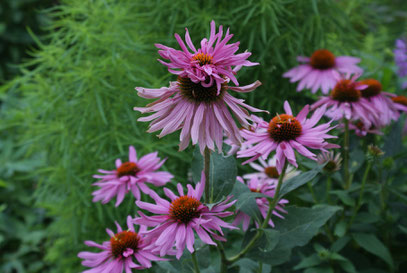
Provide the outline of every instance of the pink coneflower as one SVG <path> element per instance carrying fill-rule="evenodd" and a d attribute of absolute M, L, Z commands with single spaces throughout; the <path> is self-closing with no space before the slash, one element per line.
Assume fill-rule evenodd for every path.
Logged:
<path fill-rule="evenodd" d="M 223 135 L 225 134 L 235 145 L 240 145 L 241 139 L 238 127 L 237 127 L 232 114 L 243 127 L 249 127 L 249 123 L 250 117 L 247 109 L 253 112 L 258 112 L 263 111 L 245 104 L 243 99 L 238 99 L 230 95 L 227 90 L 239 92 L 251 92 L 262 84 L 258 81 L 250 85 L 241 87 L 231 87 L 223 83 L 219 94 L 215 84 L 210 87 L 204 87 L 200 84 L 194 83 L 188 78 L 178 77 L 178 82 L 171 82 L 169 88 L 152 89 L 136 88 L 140 97 L 147 98 L 157 98 L 158 100 L 144 107 L 136 107 L 133 109 L 145 113 L 156 112 L 149 116 L 140 118 L 137 120 L 146 122 L 151 121 L 148 132 L 162 131 L 157 137 L 162 137 L 175 131 L 181 129 L 180 138 L 180 150 L 184 150 L 188 146 L 191 139 L 194 146 L 198 142 L 202 153 L 207 146 L 210 150 L 215 150 L 215 143 L 219 151 L 222 151 Z"/>
<path fill-rule="evenodd" d="M 333 90 L 331 91 L 330 96 L 322 97 L 315 103 L 311 107 L 312 110 L 322 106 L 328 108 L 325 115 L 335 120 L 340 120 L 344 119 L 356 121 L 358 120 L 362 121 L 367 128 L 376 122 L 378 118 L 377 114 L 378 110 L 374 108 L 373 104 L 365 98 L 362 95 L 360 90 L 367 88 L 367 85 L 355 81 L 359 75 L 355 75 L 349 79 L 349 75 L 345 78 L 341 78 L 336 84 Z"/>
<path fill-rule="evenodd" d="M 116 221 L 117 230 L 116 234 L 109 229 L 106 230 L 110 237 L 110 241 L 106 241 L 101 245 L 91 241 L 85 241 L 86 246 L 95 247 L 103 251 L 99 253 L 87 252 L 80 252 L 77 256 L 83 260 L 82 265 L 93 269 L 83 271 L 83 273 L 111 273 L 132 272 L 132 269 L 143 269 L 152 267 L 151 261 L 162 261 L 167 259 L 165 259 L 155 256 L 153 252 L 147 249 L 149 242 L 142 233 L 137 233 L 134 228 L 132 216 L 128 216 L 127 221 L 128 229 L 123 231 L 119 224 Z M 134 257 L 139 264 L 136 264 L 133 260 Z"/>
<path fill-rule="evenodd" d="M 147 216 L 139 211 L 141 217 L 134 220 L 134 222 L 143 225 L 150 226 L 155 228 L 147 232 L 148 235 L 156 239 L 151 249 L 160 253 L 161 257 L 166 254 L 175 246 L 177 260 L 181 257 L 185 247 L 192 253 L 194 252 L 194 231 L 205 244 L 217 245 L 211 238 L 218 240 L 225 241 L 221 227 L 234 229 L 235 227 L 219 219 L 219 217 L 226 217 L 234 214 L 225 210 L 233 205 L 236 201 L 229 202 L 230 197 L 210 208 L 200 202 L 201 197 L 204 191 L 205 177 L 202 172 L 201 182 L 196 185 L 195 190 L 191 185 L 187 185 L 188 192 L 185 194 L 181 184 L 177 185 L 179 197 L 167 188 L 164 188 L 164 192 L 167 197 L 171 199 L 171 202 L 161 198 L 154 191 L 150 191 L 150 195 L 157 204 L 152 204 L 140 201 L 136 201 L 137 206 L 158 215 L 152 216 Z M 217 230 L 221 235 L 216 234 Z"/>
<path fill-rule="evenodd" d="M 391 98 L 394 103 L 394 107 L 395 106 L 397 110 L 402 112 L 407 113 L 407 97 L 403 96 L 396 96 Z M 403 130 L 403 134 L 406 135 L 407 135 L 407 120 L 406 122 Z"/>
<path fill-rule="evenodd" d="M 330 173 L 336 172 L 336 171 L 340 170 L 342 158 L 340 153 L 337 153 L 335 156 L 333 151 L 324 151 L 317 156 L 317 160 L 318 164 L 326 164 L 323 168 L 324 171 Z"/>
<path fill-rule="evenodd" d="M 335 55 L 326 49 L 321 49 L 315 51 L 310 57 L 298 56 L 297 60 L 304 63 L 290 70 L 283 74 L 283 77 L 290 78 L 290 82 L 300 81 L 297 87 L 297 91 L 300 91 L 306 88 L 311 89 L 312 93 L 315 93 L 320 88 L 325 95 L 333 88 L 340 77 L 340 73 L 361 73 L 364 71 L 359 67 L 356 64 L 360 62 L 359 58 L 347 56 L 341 56 L 335 57 Z"/>
<path fill-rule="evenodd" d="M 276 150 L 276 163 L 277 171 L 281 173 L 286 160 L 296 167 L 298 167 L 295 156 L 294 149 L 306 157 L 316 160 L 316 155 L 307 149 L 306 147 L 314 149 L 325 150 L 325 148 L 330 148 L 337 147 L 337 145 L 329 144 L 324 140 L 337 137 L 327 134 L 330 130 L 335 128 L 330 126 L 330 122 L 314 127 L 325 113 L 325 108 L 323 107 L 316 110 L 309 120 L 306 117 L 309 111 L 309 105 L 305 106 L 295 118 L 289 104 L 286 100 L 284 106 L 285 114 L 277 115 L 268 123 L 264 121 L 257 125 L 268 130 L 265 132 L 251 132 L 247 130 L 243 130 L 242 134 L 245 139 L 247 144 L 257 144 L 247 150 L 238 152 L 238 157 L 253 157 L 244 163 L 252 162 L 261 156 L 265 160 L 272 151 Z"/>
<path fill-rule="evenodd" d="M 386 92 L 382 92 L 382 86 L 380 82 L 374 79 L 366 79 L 361 81 L 360 80 L 360 84 L 367 85 L 367 88 L 361 90 L 362 97 L 367 99 L 372 104 L 374 108 L 377 112 L 378 118 L 374 123 L 375 127 L 382 127 L 386 126 L 390 124 L 392 120 L 397 120 L 399 115 L 391 99 L 392 94 Z"/>
<path fill-rule="evenodd" d="M 186 30 L 185 39 L 188 49 L 179 35 L 175 33 L 175 37 L 182 51 L 171 48 L 160 44 L 156 44 L 156 48 L 162 49 L 158 51 L 162 58 L 169 61 L 169 63 L 159 60 L 159 62 L 168 67 L 168 71 L 183 78 L 187 78 L 193 83 L 201 85 L 205 88 L 209 88 L 215 85 L 218 95 L 221 91 L 221 85 L 228 82 L 227 78 L 231 80 L 237 87 L 239 84 L 235 76 L 236 72 L 243 66 L 253 66 L 258 64 L 245 60 L 252 54 L 249 52 L 235 54 L 239 48 L 239 42 L 227 44 L 234 34 L 229 34 L 229 28 L 222 40 L 223 32 L 223 27 L 219 25 L 219 32 L 216 34 L 216 29 L 215 22 L 212 20 L 209 40 L 206 38 L 202 39 L 200 44 L 201 48 L 196 49 L 192 42 L 187 27 Z"/>
<path fill-rule="evenodd" d="M 131 145 L 129 148 L 129 161 L 123 163 L 120 159 L 116 159 L 116 170 L 109 171 L 100 169 L 98 171 L 103 175 L 95 175 L 92 177 L 102 179 L 92 185 L 101 187 L 91 194 L 94 195 L 93 202 L 102 201 L 103 204 L 107 203 L 115 196 L 117 196 L 115 206 L 117 206 L 123 201 L 125 194 L 131 191 L 138 201 L 140 198 L 140 189 L 146 194 L 148 194 L 150 190 L 144 183 L 150 183 L 156 186 L 162 186 L 171 180 L 174 177 L 168 172 L 162 171 L 156 172 L 164 163 L 166 159 L 160 161 L 160 157 L 157 157 L 157 152 L 148 154 L 138 159 L 135 148 Z"/>
<path fill-rule="evenodd" d="M 362 121 L 358 120 L 359 121 L 354 121 L 350 123 L 349 124 L 349 130 L 353 130 L 356 135 L 360 137 L 363 137 L 369 134 L 383 135 L 379 128 L 375 127 L 376 126 L 372 124 L 370 127 L 367 127 Z M 345 126 L 345 124 L 344 123 L 341 123 L 337 126 L 340 128 L 344 130 Z"/>
<path fill-rule="evenodd" d="M 238 181 L 248 186 L 249 189 L 253 192 L 260 193 L 264 194 L 273 198 L 275 191 L 275 184 L 270 184 L 264 179 L 260 178 L 256 176 L 252 176 L 246 184 L 241 177 L 236 178 Z M 240 210 L 232 224 L 236 225 L 236 226 L 243 222 L 243 230 L 247 230 L 251 221 L 251 217 Z M 256 198 L 256 202 L 259 209 L 264 219 L 266 218 L 269 207 L 269 201 L 264 196 L 260 198 Z M 285 218 L 278 212 L 288 213 L 282 208 L 289 202 L 285 199 L 280 199 L 272 213 L 272 214 L 277 216 L 281 218 Z M 274 223 L 271 218 L 268 223 L 270 226 L 275 227 Z M 262 223 L 255 222 L 257 229 Z"/>
<path fill-rule="evenodd" d="M 258 172 L 243 175 L 243 178 L 247 179 L 251 179 L 255 177 L 263 181 L 264 180 L 269 184 L 273 184 L 277 183 L 280 175 L 276 168 L 277 160 L 276 154 L 273 157 L 266 161 L 260 158 L 258 160 L 260 164 L 255 163 L 251 162 L 249 165 Z M 291 166 L 287 166 L 286 172 L 284 176 L 284 181 L 296 176 L 300 173 Z"/>

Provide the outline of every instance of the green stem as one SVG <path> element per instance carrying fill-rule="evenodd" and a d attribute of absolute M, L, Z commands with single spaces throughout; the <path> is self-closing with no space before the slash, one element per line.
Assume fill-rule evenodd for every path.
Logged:
<path fill-rule="evenodd" d="M 330 193 L 332 185 L 332 180 L 330 175 L 328 175 L 327 179 L 326 192 L 326 196 L 325 198 L 328 204 L 331 204 Z"/>
<path fill-rule="evenodd" d="M 200 273 L 200 271 L 198 263 L 196 256 L 196 250 L 192 253 L 191 253 L 193 265 L 194 265 L 194 273 Z"/>
<path fill-rule="evenodd" d="M 220 273 L 227 273 L 228 267 L 228 260 L 227 260 L 224 248 L 222 242 L 218 241 L 217 244 L 217 245 L 221 258 Z"/>
<path fill-rule="evenodd" d="M 259 262 L 259 268 L 258 272 L 261 273 L 263 272 L 263 263 L 261 262 Z"/>
<path fill-rule="evenodd" d="M 345 189 L 349 189 L 351 185 L 351 183 L 349 175 L 349 120 L 345 119 L 344 121 L 345 125 L 344 140 L 344 148 L 343 146 L 344 152 L 344 173 L 345 185 Z"/>
<path fill-rule="evenodd" d="M 347 226 L 347 229 L 349 229 L 353 223 L 354 220 L 362 204 L 363 195 L 366 182 L 368 175 L 372 165 L 372 161 L 368 161 L 368 164 L 366 168 L 364 173 L 361 187 L 359 195 L 359 197 L 355 206 L 353 213 L 349 222 Z"/>
<path fill-rule="evenodd" d="M 253 247 L 257 240 L 261 237 L 264 228 L 265 229 L 268 225 L 268 223 L 271 218 L 272 214 L 273 211 L 276 206 L 279 199 L 279 195 L 284 176 L 288 165 L 288 164 L 287 160 L 284 165 L 283 169 L 279 177 L 278 183 L 275 191 L 273 199 L 269 198 L 268 197 L 269 204 L 269 208 L 266 216 L 261 226 L 257 231 L 255 235 L 247 245 L 236 255 L 228 259 L 228 263 L 232 263 L 238 260 L 242 257 Z"/>
<path fill-rule="evenodd" d="M 209 177 L 210 169 L 210 150 L 206 147 L 204 151 L 204 165 L 205 183 L 205 203 L 209 203 L 210 201 L 210 181 Z"/>

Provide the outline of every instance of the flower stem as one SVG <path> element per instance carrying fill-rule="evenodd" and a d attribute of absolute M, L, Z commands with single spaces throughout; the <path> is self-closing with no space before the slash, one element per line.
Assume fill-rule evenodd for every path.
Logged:
<path fill-rule="evenodd" d="M 330 193 L 332 186 L 332 180 L 330 175 L 328 175 L 327 179 L 326 190 L 326 194 L 325 198 L 327 203 L 330 204 L 331 204 Z"/>
<path fill-rule="evenodd" d="M 349 222 L 347 226 L 347 229 L 349 229 L 353 223 L 354 220 L 362 204 L 363 195 L 366 182 L 368 175 L 372 165 L 372 162 L 369 160 L 366 168 L 364 173 L 361 187 L 359 195 L 359 197 L 355 206 L 353 213 Z"/>
<path fill-rule="evenodd" d="M 205 203 L 209 203 L 210 201 L 210 181 L 209 177 L 210 169 L 210 150 L 206 147 L 204 151 L 204 165 L 205 183 Z"/>
<path fill-rule="evenodd" d="M 268 197 L 269 204 L 269 208 L 266 216 L 261 226 L 257 231 L 253 238 L 251 240 L 241 252 L 234 256 L 228 259 L 228 263 L 232 263 L 238 260 L 242 257 L 253 247 L 256 242 L 261 236 L 263 232 L 263 228 L 264 230 L 268 225 L 269 220 L 271 219 L 272 213 L 278 202 L 279 198 L 279 194 L 283 180 L 288 164 L 287 160 L 284 165 L 283 169 L 279 177 L 278 183 L 275 191 L 273 199 L 269 198 Z"/>
<path fill-rule="evenodd" d="M 261 262 L 259 262 L 259 267 L 258 272 L 261 273 L 262 273 L 263 269 L 263 263 Z"/>
<path fill-rule="evenodd" d="M 218 249 L 221 256 L 221 262 L 220 269 L 220 273 L 227 273 L 228 267 L 228 261 L 226 257 L 225 251 L 222 242 L 218 241 L 217 244 Z"/>
<path fill-rule="evenodd" d="M 344 119 L 345 126 L 344 139 L 344 148 L 343 146 L 344 152 L 344 173 L 345 185 L 345 189 L 349 189 L 351 185 L 351 182 L 349 174 L 349 121 L 348 119 Z"/>
<path fill-rule="evenodd" d="M 194 265 L 194 273 L 200 273 L 200 271 L 198 263 L 196 256 L 196 250 L 192 253 L 191 253 L 193 265 Z"/>

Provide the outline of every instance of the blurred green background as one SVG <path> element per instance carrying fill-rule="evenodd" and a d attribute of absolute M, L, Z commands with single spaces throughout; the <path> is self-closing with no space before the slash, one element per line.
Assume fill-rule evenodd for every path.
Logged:
<path fill-rule="evenodd" d="M 134 145 L 140 154 L 158 150 L 161 157 L 170 157 L 164 167 L 175 175 L 177 181 L 186 182 L 192 149 L 178 154 L 178 134 L 159 139 L 145 132 L 147 124 L 135 122 L 139 116 L 131 107 L 145 105 L 147 101 L 137 97 L 134 86 L 161 87 L 175 78 L 156 60 L 158 56 L 154 43 L 159 43 L 178 48 L 173 33 L 184 35 L 187 26 L 195 44 L 208 33 L 210 20 L 230 28 L 235 35 L 233 41 L 241 41 L 241 51 L 248 50 L 252 52 L 251 61 L 260 62 L 260 66 L 243 69 L 239 76 L 240 84 L 248 84 L 258 79 L 264 84 L 252 94 L 242 95 L 252 106 L 274 112 L 282 110 L 282 102 L 287 99 L 298 109 L 317 98 L 307 92 L 297 93 L 294 86 L 280 76 L 296 63 L 296 55 L 309 55 L 316 49 L 324 47 L 339 55 L 351 55 L 362 57 L 361 66 L 367 71 L 366 76 L 372 76 L 382 81 L 385 90 L 399 93 L 392 52 L 395 39 L 407 32 L 407 0 L 329 0 L 195 1 L 73 0 L 57 1 L 35 0 L 1 0 L 0 5 L 0 83 L 0 222 L 0 271 L 5 273 L 18 272 L 78 272 L 82 268 L 76 254 L 85 248 L 82 242 L 87 239 L 98 241 L 106 238 L 105 227 L 112 228 L 114 219 L 124 223 L 125 215 L 134 214 L 134 199 L 128 195 L 119 208 L 115 209 L 112 203 L 105 205 L 91 203 L 93 175 L 98 168 L 111 169 L 115 158 L 127 156 L 128 145 Z"/>

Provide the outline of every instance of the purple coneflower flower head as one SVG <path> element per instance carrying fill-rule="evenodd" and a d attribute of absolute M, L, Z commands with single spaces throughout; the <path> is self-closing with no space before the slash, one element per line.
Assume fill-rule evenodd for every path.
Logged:
<path fill-rule="evenodd" d="M 248 164 L 258 172 L 243 175 L 243 178 L 247 179 L 251 179 L 255 177 L 262 181 L 263 180 L 269 184 L 273 184 L 277 183 L 279 178 L 280 174 L 277 170 L 276 166 L 277 162 L 277 158 L 275 154 L 274 156 L 266 161 L 260 158 L 258 160 L 260 164 L 252 162 Z M 284 181 L 296 176 L 301 173 L 295 169 L 290 165 L 287 168 L 284 178 Z"/>
<path fill-rule="evenodd" d="M 379 112 L 370 101 L 363 97 L 362 98 L 361 90 L 367 88 L 367 85 L 355 81 L 360 75 L 355 75 L 351 77 L 348 74 L 346 77 L 340 78 L 331 92 L 330 96 L 322 97 L 310 107 L 312 110 L 322 106 L 328 108 L 325 115 L 335 120 L 340 120 L 344 119 L 356 121 L 359 120 L 363 122 L 368 128 L 378 120 L 377 112 Z"/>
<path fill-rule="evenodd" d="M 350 123 L 349 124 L 349 130 L 353 130 L 357 136 L 362 137 L 367 136 L 365 135 L 369 134 L 383 135 L 379 128 L 375 127 L 376 126 L 372 124 L 370 127 L 367 127 L 363 122 L 359 120 L 360 121 L 354 121 Z M 344 123 L 340 123 L 339 126 L 343 130 L 345 126 Z"/>
<path fill-rule="evenodd" d="M 165 195 L 171 200 L 170 202 L 160 197 L 154 191 L 150 191 L 150 195 L 154 200 L 156 204 L 152 204 L 140 201 L 136 201 L 137 206 L 150 212 L 158 215 L 148 216 L 139 211 L 140 218 L 133 219 L 135 223 L 152 227 L 155 227 L 146 233 L 153 238 L 155 238 L 154 243 L 150 248 L 155 251 L 159 252 L 162 256 L 172 251 L 175 246 L 176 250 L 176 256 L 178 260 L 186 247 L 192 254 L 194 252 L 195 232 L 204 243 L 212 245 L 216 245 L 212 238 L 216 240 L 225 241 L 221 227 L 235 229 L 234 226 L 221 220 L 220 217 L 232 216 L 233 212 L 224 211 L 232 206 L 236 201 L 229 202 L 230 196 L 223 201 L 209 208 L 200 201 L 204 190 L 205 178 L 203 172 L 201 180 L 194 189 L 191 185 L 187 185 L 188 190 L 185 194 L 181 184 L 177 185 L 178 195 L 174 194 L 170 189 L 164 188 Z"/>
<path fill-rule="evenodd" d="M 175 131 L 181 129 L 180 138 L 180 150 L 184 150 L 189 144 L 191 139 L 193 145 L 198 143 L 202 154 L 206 147 L 214 151 L 216 145 L 219 151 L 222 151 L 223 138 L 224 134 L 236 145 L 240 145 L 241 139 L 240 133 L 232 114 L 241 125 L 246 128 L 249 127 L 250 116 L 247 110 L 254 112 L 261 112 L 262 110 L 252 107 L 244 103 L 244 99 L 238 99 L 229 94 L 228 90 L 239 92 L 251 92 L 262 84 L 258 81 L 247 86 L 237 87 L 230 87 L 224 82 L 219 93 L 215 84 L 210 87 L 204 87 L 199 83 L 194 83 L 188 78 L 178 77 L 178 82 L 170 82 L 170 87 L 166 88 L 154 89 L 136 88 L 139 96 L 146 98 L 157 98 L 158 100 L 144 107 L 136 107 L 133 109 L 145 113 L 154 113 L 149 116 L 140 118 L 137 120 L 146 122 L 151 121 L 148 132 L 162 131 L 157 137 L 162 137 Z"/>
<path fill-rule="evenodd" d="M 395 96 L 391 98 L 394 103 L 394 105 L 398 111 L 402 112 L 407 113 L 407 97 L 403 96 Z M 407 120 L 406 122 L 403 130 L 403 134 L 406 135 L 407 135 Z"/>
<path fill-rule="evenodd" d="M 104 244 L 98 244 L 92 241 L 85 241 L 86 246 L 95 247 L 102 250 L 102 252 L 96 253 L 84 251 L 78 254 L 79 258 L 84 259 L 81 264 L 84 266 L 93 268 L 88 270 L 83 271 L 83 273 L 102 273 L 107 272 L 111 273 L 132 272 L 132 269 L 143 269 L 152 267 L 151 261 L 159 261 L 168 260 L 156 256 L 152 251 L 147 249 L 149 245 L 149 239 L 144 236 L 142 232 L 137 233 L 134 228 L 132 216 L 128 216 L 127 221 L 128 229 L 124 231 L 116 221 L 117 231 L 116 235 L 110 228 L 106 230 L 110 237 L 110 240 L 102 243 Z M 139 229 L 145 229 L 143 226 Z"/>
<path fill-rule="evenodd" d="M 252 157 L 242 164 L 254 161 L 260 157 L 266 160 L 272 151 L 276 151 L 276 164 L 277 170 L 280 174 L 286 161 L 298 168 L 294 151 L 295 150 L 304 156 L 316 161 L 316 155 L 306 148 L 322 150 L 326 148 L 333 148 L 339 146 L 327 143 L 326 139 L 337 137 L 327 134 L 332 128 L 330 122 L 315 126 L 325 113 L 325 107 L 318 108 L 308 120 L 306 117 L 309 111 L 309 105 L 305 106 L 295 118 L 287 100 L 284 105 L 285 114 L 276 115 L 269 123 L 263 121 L 257 126 L 268 130 L 264 132 L 251 132 L 247 130 L 243 130 L 242 135 L 246 140 L 245 144 L 253 145 L 253 147 L 243 151 L 238 151 L 238 157 Z"/>
<path fill-rule="evenodd" d="M 373 106 L 377 111 L 378 119 L 374 123 L 374 127 L 380 128 L 389 125 L 393 120 L 397 120 L 399 115 L 391 99 L 392 93 L 382 92 L 382 86 L 380 82 L 374 79 L 367 79 L 360 81 L 360 83 L 368 86 L 364 89 L 360 89 L 362 97 L 367 99 Z"/>
<path fill-rule="evenodd" d="M 138 159 L 136 151 L 134 147 L 130 145 L 129 150 L 129 161 L 123 163 L 120 159 L 115 160 L 116 170 L 109 171 L 100 169 L 98 170 L 101 174 L 92 176 L 101 180 L 93 184 L 101 188 L 91 193 L 94 195 L 93 202 L 102 201 L 103 204 L 107 203 L 115 196 L 117 196 L 115 205 L 118 206 L 123 201 L 125 194 L 131 191 L 138 201 L 140 198 L 140 189 L 146 194 L 148 194 L 150 190 L 145 184 L 150 183 L 156 186 L 162 186 L 171 180 L 174 177 L 169 172 L 161 171 L 157 171 L 164 163 L 166 159 L 160 161 L 160 157 L 157 157 L 157 152 L 148 154 Z"/>
<path fill-rule="evenodd" d="M 407 75 L 407 46 L 405 40 L 401 39 L 397 39 L 396 42 L 396 47 L 394 50 L 394 54 L 395 62 L 398 67 L 398 73 L 399 77 L 406 77 Z M 403 89 L 407 88 L 407 81 L 402 82 L 402 89 Z"/>
<path fill-rule="evenodd" d="M 269 184 L 266 180 L 256 176 L 252 176 L 245 184 L 243 178 L 239 177 L 236 179 L 240 182 L 246 185 L 252 192 L 261 193 L 273 198 L 274 196 L 276 186 L 273 184 Z M 247 230 L 249 226 L 251 221 L 251 217 L 240 210 L 237 214 L 233 224 L 237 226 L 242 222 L 243 224 L 243 230 Z M 259 209 L 263 218 L 266 218 L 269 207 L 269 203 L 266 197 L 259 197 L 261 198 L 256 198 L 256 202 Z M 285 199 L 280 199 L 272 213 L 274 215 L 283 219 L 284 217 L 279 213 L 287 213 L 284 209 L 285 204 L 289 201 Z M 271 218 L 268 223 L 270 226 L 275 227 L 274 223 Z M 255 222 L 256 227 L 259 227 L 261 223 Z"/>
<path fill-rule="evenodd" d="M 340 170 L 342 158 L 340 152 L 335 155 L 333 151 L 323 151 L 317 156 L 317 160 L 318 164 L 326 164 L 323 168 L 324 171 L 330 173 L 336 172 L 336 171 Z"/>
<path fill-rule="evenodd" d="M 192 42 L 187 27 L 186 30 L 185 39 L 187 46 L 178 34 L 174 35 L 182 50 L 178 50 L 156 43 L 156 47 L 160 49 L 158 52 L 162 58 L 169 61 L 168 63 L 161 60 L 159 62 L 168 67 L 168 71 L 183 78 L 188 78 L 189 82 L 201 85 L 206 88 L 214 86 L 218 94 L 221 92 L 222 84 L 227 83 L 229 78 L 237 87 L 239 84 L 234 74 L 243 66 L 251 66 L 258 65 L 258 63 L 254 63 L 247 60 L 251 53 L 247 52 L 235 54 L 239 48 L 239 42 L 227 44 L 234 35 L 229 33 L 228 28 L 223 39 L 223 27 L 219 25 L 219 30 L 216 34 L 216 29 L 215 22 L 212 20 L 209 40 L 206 38 L 202 39 L 200 45 L 201 47 L 197 49 Z"/>
<path fill-rule="evenodd" d="M 359 58 L 347 56 L 340 56 L 336 57 L 333 53 L 325 49 L 316 50 L 316 51 L 310 57 L 298 56 L 297 61 L 304 63 L 290 70 L 283 74 L 283 77 L 290 78 L 290 82 L 295 82 L 300 81 L 297 87 L 297 91 L 300 91 L 306 88 L 310 89 L 313 94 L 320 88 L 325 95 L 333 88 L 340 77 L 340 73 L 361 73 L 364 71 L 359 67 L 356 64 L 360 62 Z"/>

